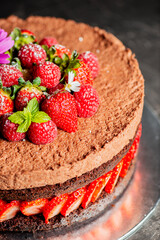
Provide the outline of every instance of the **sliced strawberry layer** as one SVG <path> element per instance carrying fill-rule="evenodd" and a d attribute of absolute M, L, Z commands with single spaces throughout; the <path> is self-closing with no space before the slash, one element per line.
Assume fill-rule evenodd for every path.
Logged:
<path fill-rule="evenodd" d="M 63 194 L 63 195 L 56 197 L 50 200 L 48 204 L 46 204 L 43 210 L 43 214 L 45 219 L 45 223 L 46 223 L 50 222 L 48 220 L 53 217 L 59 214 L 60 213 L 68 198 L 68 194 Z"/>
<path fill-rule="evenodd" d="M 41 213 L 44 207 L 48 202 L 48 199 L 42 198 L 43 199 L 38 199 L 30 202 L 24 201 L 20 204 L 20 210 L 22 213 L 23 214 L 27 216 L 33 215 Z"/>
<path fill-rule="evenodd" d="M 95 190 L 91 199 L 91 202 L 95 202 L 98 198 L 108 182 L 111 177 L 112 173 L 111 171 L 107 173 L 98 179 L 98 185 L 97 185 Z"/>
<path fill-rule="evenodd" d="M 70 213 L 78 208 L 82 202 L 83 199 L 86 192 L 86 188 L 84 187 L 83 187 L 79 189 L 70 194 L 66 203 L 62 209 L 61 212 L 62 215 L 65 216 L 69 215 Z"/>
<path fill-rule="evenodd" d="M 123 161 L 121 160 L 112 171 L 111 176 L 107 184 L 106 185 L 105 190 L 108 194 L 112 193 L 117 182 L 119 177 L 119 175 L 121 171 L 123 163 Z"/>
<path fill-rule="evenodd" d="M 70 194 L 63 194 L 59 196 L 55 197 L 50 200 L 44 198 L 35 200 L 30 202 L 24 201 L 20 203 L 19 201 L 12 201 L 8 203 L 0 199 L 0 222 L 10 219 L 14 217 L 18 211 L 21 211 L 23 215 L 29 216 L 41 213 L 43 213 L 45 219 L 45 223 L 48 223 L 50 218 L 54 217 L 60 213 L 64 216 L 68 215 L 75 210 L 81 205 L 84 209 L 88 206 L 90 202 L 95 202 L 98 198 L 104 189 L 108 194 L 112 193 L 118 181 L 119 177 L 124 177 L 128 170 L 130 164 L 132 160 L 135 156 L 138 148 L 142 129 L 142 125 L 138 129 L 136 137 L 131 147 L 126 155 L 122 159 L 115 167 L 112 171 L 110 171 L 92 182 L 90 184 L 75 191 Z"/>
<path fill-rule="evenodd" d="M 20 205 L 19 201 L 12 201 L 9 203 L 5 204 L 3 208 L 0 212 L 0 222 L 1 222 L 14 218 L 17 213 L 19 210 L 19 205 Z"/>
<path fill-rule="evenodd" d="M 139 144 L 140 139 L 142 130 L 142 125 L 141 123 L 137 132 L 136 137 L 131 147 L 128 152 L 123 158 L 123 165 L 120 173 L 120 177 L 124 178 L 126 175 L 128 171 L 128 169 L 132 160 L 133 159 L 134 159 L 136 155 L 138 150 Z"/>

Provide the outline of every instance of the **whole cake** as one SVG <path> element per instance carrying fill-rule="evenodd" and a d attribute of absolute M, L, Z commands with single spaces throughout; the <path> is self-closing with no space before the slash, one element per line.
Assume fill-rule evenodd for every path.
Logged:
<path fill-rule="evenodd" d="M 17 74 L 17 83 L 11 83 L 11 78 L 4 77 L 0 68 L 0 78 L 2 82 L 0 92 L 9 87 L 13 88 L 12 97 L 14 104 L 8 113 L 1 113 L 0 160 L 0 231 L 29 231 L 57 229 L 79 224 L 87 219 L 87 215 L 97 202 L 111 196 L 104 208 L 121 195 L 132 177 L 134 170 L 134 158 L 138 148 L 141 131 L 141 123 L 144 95 L 144 80 L 139 68 L 138 63 L 130 49 L 126 48 L 116 37 L 97 27 L 91 27 L 85 24 L 59 18 L 43 17 L 30 17 L 25 20 L 12 16 L 7 19 L 0 19 L 0 28 L 9 33 L 14 41 L 15 50 L 8 53 L 16 53 L 16 60 L 12 57 L 12 65 L 15 69 L 20 62 L 22 66 Z M 25 116 L 27 110 L 31 112 L 32 121 L 26 136 L 25 131 L 18 132 L 13 140 L 13 132 L 7 137 L 8 129 L 4 132 L 6 121 L 10 120 L 10 124 L 19 124 L 24 131 L 25 126 L 21 126 L 21 117 L 15 121 L 15 113 Z M 22 90 L 30 85 L 43 92 L 39 98 L 35 94 L 28 102 L 22 101 Z M 66 116 L 59 110 L 58 119 L 52 114 L 53 106 L 57 106 L 60 94 L 65 96 L 65 102 L 64 107 Z M 39 129 L 41 137 L 37 140 L 35 128 L 36 124 L 45 125 L 45 132 Z M 45 75 L 53 63 L 55 69 L 51 78 Z M 20 47 L 14 34 L 20 34 L 24 42 Z M 92 91 L 89 103 L 83 99 L 83 105 L 81 99 L 86 97 L 89 91 Z M 39 103 L 42 111 L 32 109 Z M 71 115 L 67 115 L 71 107 L 75 108 Z M 37 62 L 37 55 L 41 57 L 41 62 Z M 79 217 L 78 223 L 74 217 L 75 215 Z M 4 105 L 1 97 L 0 99 L 0 105 Z M 121 185 L 121 191 L 116 190 Z M 60 106 L 64 103 L 61 98 Z M 31 56 L 31 52 L 38 52 Z M 60 122 L 59 115 L 63 116 Z M 40 118 L 46 121 L 36 120 Z M 27 44 L 25 39 L 29 39 Z M 65 51 L 61 50 L 65 46 Z M 46 143 L 46 138 L 50 139 Z"/>

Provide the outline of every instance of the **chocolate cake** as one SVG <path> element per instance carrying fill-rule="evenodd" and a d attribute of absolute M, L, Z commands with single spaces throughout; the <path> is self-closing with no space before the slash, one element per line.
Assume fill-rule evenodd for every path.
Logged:
<path fill-rule="evenodd" d="M 143 108 L 144 94 L 144 80 L 139 68 L 138 63 L 130 49 L 126 48 L 115 36 L 97 27 L 91 27 L 86 24 L 58 18 L 33 16 L 23 20 L 13 15 L 6 19 L 0 19 L 0 27 L 9 33 L 16 27 L 30 30 L 35 33 L 38 42 L 46 36 L 53 36 L 62 44 L 72 51 L 76 49 L 79 54 L 85 51 L 91 51 L 98 57 L 100 68 L 98 76 L 94 81 L 93 85 L 99 94 L 100 102 L 98 110 L 94 116 L 90 118 L 78 118 L 78 132 L 70 133 L 58 129 L 58 137 L 51 143 L 44 145 L 36 145 L 27 140 L 16 142 L 9 142 L 0 137 L 0 199 L 8 201 L 16 200 L 27 201 L 35 200 L 39 198 L 49 198 L 72 192 L 89 184 L 96 179 L 112 170 L 117 165 L 130 149 L 133 143 L 141 121 Z M 54 228 L 55 222 L 59 222 L 61 218 L 59 215 L 53 218 L 48 228 L 46 223 L 42 224 L 42 220 L 36 220 L 38 215 L 31 217 L 29 221 L 34 222 L 29 229 L 25 222 L 24 227 L 18 225 L 25 217 L 20 213 L 16 217 L 0 224 L 0 230 L 22 231 L 43 230 Z M 36 221 L 41 221 L 40 228 L 36 227 Z M 16 220 L 19 216 L 20 221 Z"/>

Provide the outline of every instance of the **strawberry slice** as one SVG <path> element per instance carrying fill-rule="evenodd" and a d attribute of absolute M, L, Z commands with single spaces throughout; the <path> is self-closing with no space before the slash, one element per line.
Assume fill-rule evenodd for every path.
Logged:
<path fill-rule="evenodd" d="M 68 194 L 63 194 L 61 195 L 56 197 L 50 200 L 45 206 L 43 210 L 43 215 L 45 219 L 45 220 L 46 225 L 49 221 L 48 220 L 53 217 L 59 214 L 60 213 L 68 198 Z"/>
<path fill-rule="evenodd" d="M 123 158 L 123 165 L 120 173 L 120 177 L 124 178 L 126 175 L 129 167 L 132 160 L 133 159 L 134 159 L 137 153 L 138 147 L 139 147 L 139 143 L 141 135 L 142 128 L 142 124 L 140 124 L 139 128 L 136 135 L 135 139 L 131 147 L 128 152 Z"/>
<path fill-rule="evenodd" d="M 81 188 L 75 191 L 70 194 L 66 203 L 62 209 L 61 212 L 62 215 L 65 216 L 69 215 L 70 213 L 79 207 L 83 200 L 84 196 L 86 192 L 86 188 L 84 187 Z"/>
<path fill-rule="evenodd" d="M 111 175 L 111 176 L 107 184 L 106 185 L 105 190 L 108 194 L 112 193 L 117 182 L 119 177 L 119 175 L 121 171 L 123 163 L 123 160 L 121 160 L 115 167 L 111 172 L 112 172 Z"/>
<path fill-rule="evenodd" d="M 91 201 L 91 199 L 97 186 L 99 181 L 98 180 L 97 178 L 96 180 L 95 180 L 88 185 L 84 198 L 82 202 L 82 205 L 80 205 L 84 208 L 86 208 Z"/>
<path fill-rule="evenodd" d="M 91 202 L 95 202 L 98 198 L 108 182 L 111 177 L 112 173 L 110 170 L 109 172 L 105 174 L 99 178 L 98 179 L 98 185 L 96 187 L 91 199 Z"/>
<path fill-rule="evenodd" d="M 48 199 L 42 198 L 43 199 L 39 199 L 32 201 L 29 202 L 25 201 L 21 202 L 20 206 L 20 210 L 22 213 L 23 214 L 27 216 L 29 216 L 41 213 L 43 210 L 44 206 L 48 203 Z"/>
<path fill-rule="evenodd" d="M 109 180 L 111 176 L 112 172 L 111 171 L 107 173 L 95 180 L 89 184 L 81 206 L 84 208 L 86 208 L 90 202 L 95 202 L 97 200 L 101 193 L 104 188 Z"/>
<path fill-rule="evenodd" d="M 19 207 L 20 204 L 19 201 L 12 201 L 9 203 L 5 204 L 3 208 L 0 212 L 0 222 L 1 222 L 14 218 L 17 213 L 18 212 L 20 208 Z"/>
<path fill-rule="evenodd" d="M 3 210 L 4 206 L 8 203 L 6 202 L 1 199 L 0 200 L 0 211 Z"/>

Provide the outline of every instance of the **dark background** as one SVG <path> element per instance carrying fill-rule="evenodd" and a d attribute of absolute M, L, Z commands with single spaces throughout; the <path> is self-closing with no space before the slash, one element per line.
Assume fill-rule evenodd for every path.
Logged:
<path fill-rule="evenodd" d="M 100 0 L 85 0 L 87 1 L 79 0 L 61 0 L 25 0 L 27 1 L 18 0 L 16 1 L 3 1 L 0 5 L 0 17 L 5 18 L 13 14 L 23 18 L 25 18 L 31 15 L 52 16 L 68 19 L 73 19 L 79 22 L 84 22 L 93 26 L 98 26 L 114 34 L 128 47 L 132 49 L 139 61 L 140 67 L 145 79 L 145 102 L 152 110 L 155 115 L 157 115 L 160 122 L 160 0 L 114 0 L 108 0 L 104 1 Z M 135 234 L 133 238 L 135 240 L 151 239 L 156 240 L 160 239 L 160 203 L 150 220 L 145 223 L 144 227 Z"/>

